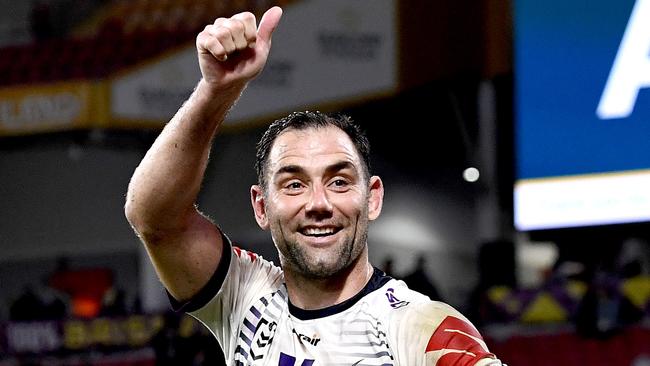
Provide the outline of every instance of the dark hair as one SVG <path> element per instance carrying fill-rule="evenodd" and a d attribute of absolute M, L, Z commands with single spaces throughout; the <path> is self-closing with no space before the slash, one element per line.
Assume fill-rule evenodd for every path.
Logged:
<path fill-rule="evenodd" d="M 258 183 L 265 189 L 267 183 L 266 174 L 266 169 L 269 153 L 273 144 L 277 137 L 285 131 L 290 129 L 299 130 L 304 130 L 310 128 L 323 128 L 329 126 L 337 127 L 347 134 L 355 146 L 363 162 L 363 172 L 366 179 L 370 177 L 370 146 L 368 138 L 360 128 L 349 116 L 342 114 L 327 114 L 317 111 L 306 111 L 302 112 L 294 112 L 283 118 L 276 120 L 270 125 L 261 138 L 257 145 L 255 168 L 258 178 Z"/>

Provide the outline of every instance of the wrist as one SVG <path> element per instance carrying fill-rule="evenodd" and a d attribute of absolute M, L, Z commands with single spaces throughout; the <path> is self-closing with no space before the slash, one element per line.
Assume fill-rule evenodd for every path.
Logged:
<path fill-rule="evenodd" d="M 246 86 L 246 83 L 232 84 L 227 86 L 219 85 L 209 82 L 204 79 L 201 79 L 187 103 L 191 106 L 190 108 L 201 111 L 201 118 L 210 120 L 215 119 L 221 120 L 234 104 L 237 100 Z"/>
<path fill-rule="evenodd" d="M 201 97 L 207 98 L 210 100 L 214 100 L 215 98 L 222 99 L 230 97 L 238 98 L 239 96 L 245 88 L 248 83 L 244 81 L 235 83 L 231 83 L 227 85 L 222 84 L 208 81 L 203 77 L 199 82 L 195 90 L 195 94 Z"/>

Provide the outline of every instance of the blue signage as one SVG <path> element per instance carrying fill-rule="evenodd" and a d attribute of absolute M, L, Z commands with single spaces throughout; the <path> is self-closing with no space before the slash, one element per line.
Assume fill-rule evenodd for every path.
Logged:
<path fill-rule="evenodd" d="M 650 168 L 650 0 L 621 0 L 616 2 L 601 0 L 580 1 L 570 0 L 516 0 L 515 5 L 515 78 L 516 153 L 517 179 L 524 179 L 636 170 Z"/>

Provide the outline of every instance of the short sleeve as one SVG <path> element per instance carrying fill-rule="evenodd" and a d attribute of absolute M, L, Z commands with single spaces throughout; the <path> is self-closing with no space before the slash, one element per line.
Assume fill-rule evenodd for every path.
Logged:
<path fill-rule="evenodd" d="M 404 307 L 392 326 L 396 332 L 390 332 L 396 335 L 394 342 L 397 346 L 396 352 L 402 365 L 442 366 L 474 366 L 501 365 L 500 361 L 489 350 L 478 331 L 467 318 L 450 306 L 441 302 L 431 301 Z"/>
<path fill-rule="evenodd" d="M 235 345 L 235 339 L 234 334 L 238 334 L 239 328 L 243 323 L 244 314 L 256 300 L 277 290 L 283 284 L 283 278 L 281 269 L 273 264 L 254 253 L 232 246 L 230 255 L 231 259 L 221 286 L 213 292 L 211 299 L 201 307 L 188 312 L 210 330 L 221 345 L 226 357 L 232 356 Z"/>

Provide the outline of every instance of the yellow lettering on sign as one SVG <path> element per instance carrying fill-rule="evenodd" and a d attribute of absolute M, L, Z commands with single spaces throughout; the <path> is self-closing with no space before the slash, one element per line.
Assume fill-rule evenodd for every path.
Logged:
<path fill-rule="evenodd" d="M 145 319 L 141 316 L 130 316 L 126 321 L 125 326 L 127 333 L 127 340 L 129 346 L 141 346 L 147 343 L 151 337 L 151 332 L 149 328 L 146 323 Z"/>
<path fill-rule="evenodd" d="M 83 322 L 79 321 L 69 321 L 64 324 L 64 344 L 65 348 L 70 349 L 80 349 L 88 346 L 89 342 L 88 332 L 86 326 Z"/>
<path fill-rule="evenodd" d="M 92 344 L 107 345 L 111 345 L 115 343 L 112 338 L 111 329 L 111 321 L 107 319 L 94 319 L 90 325 L 90 336 Z"/>

